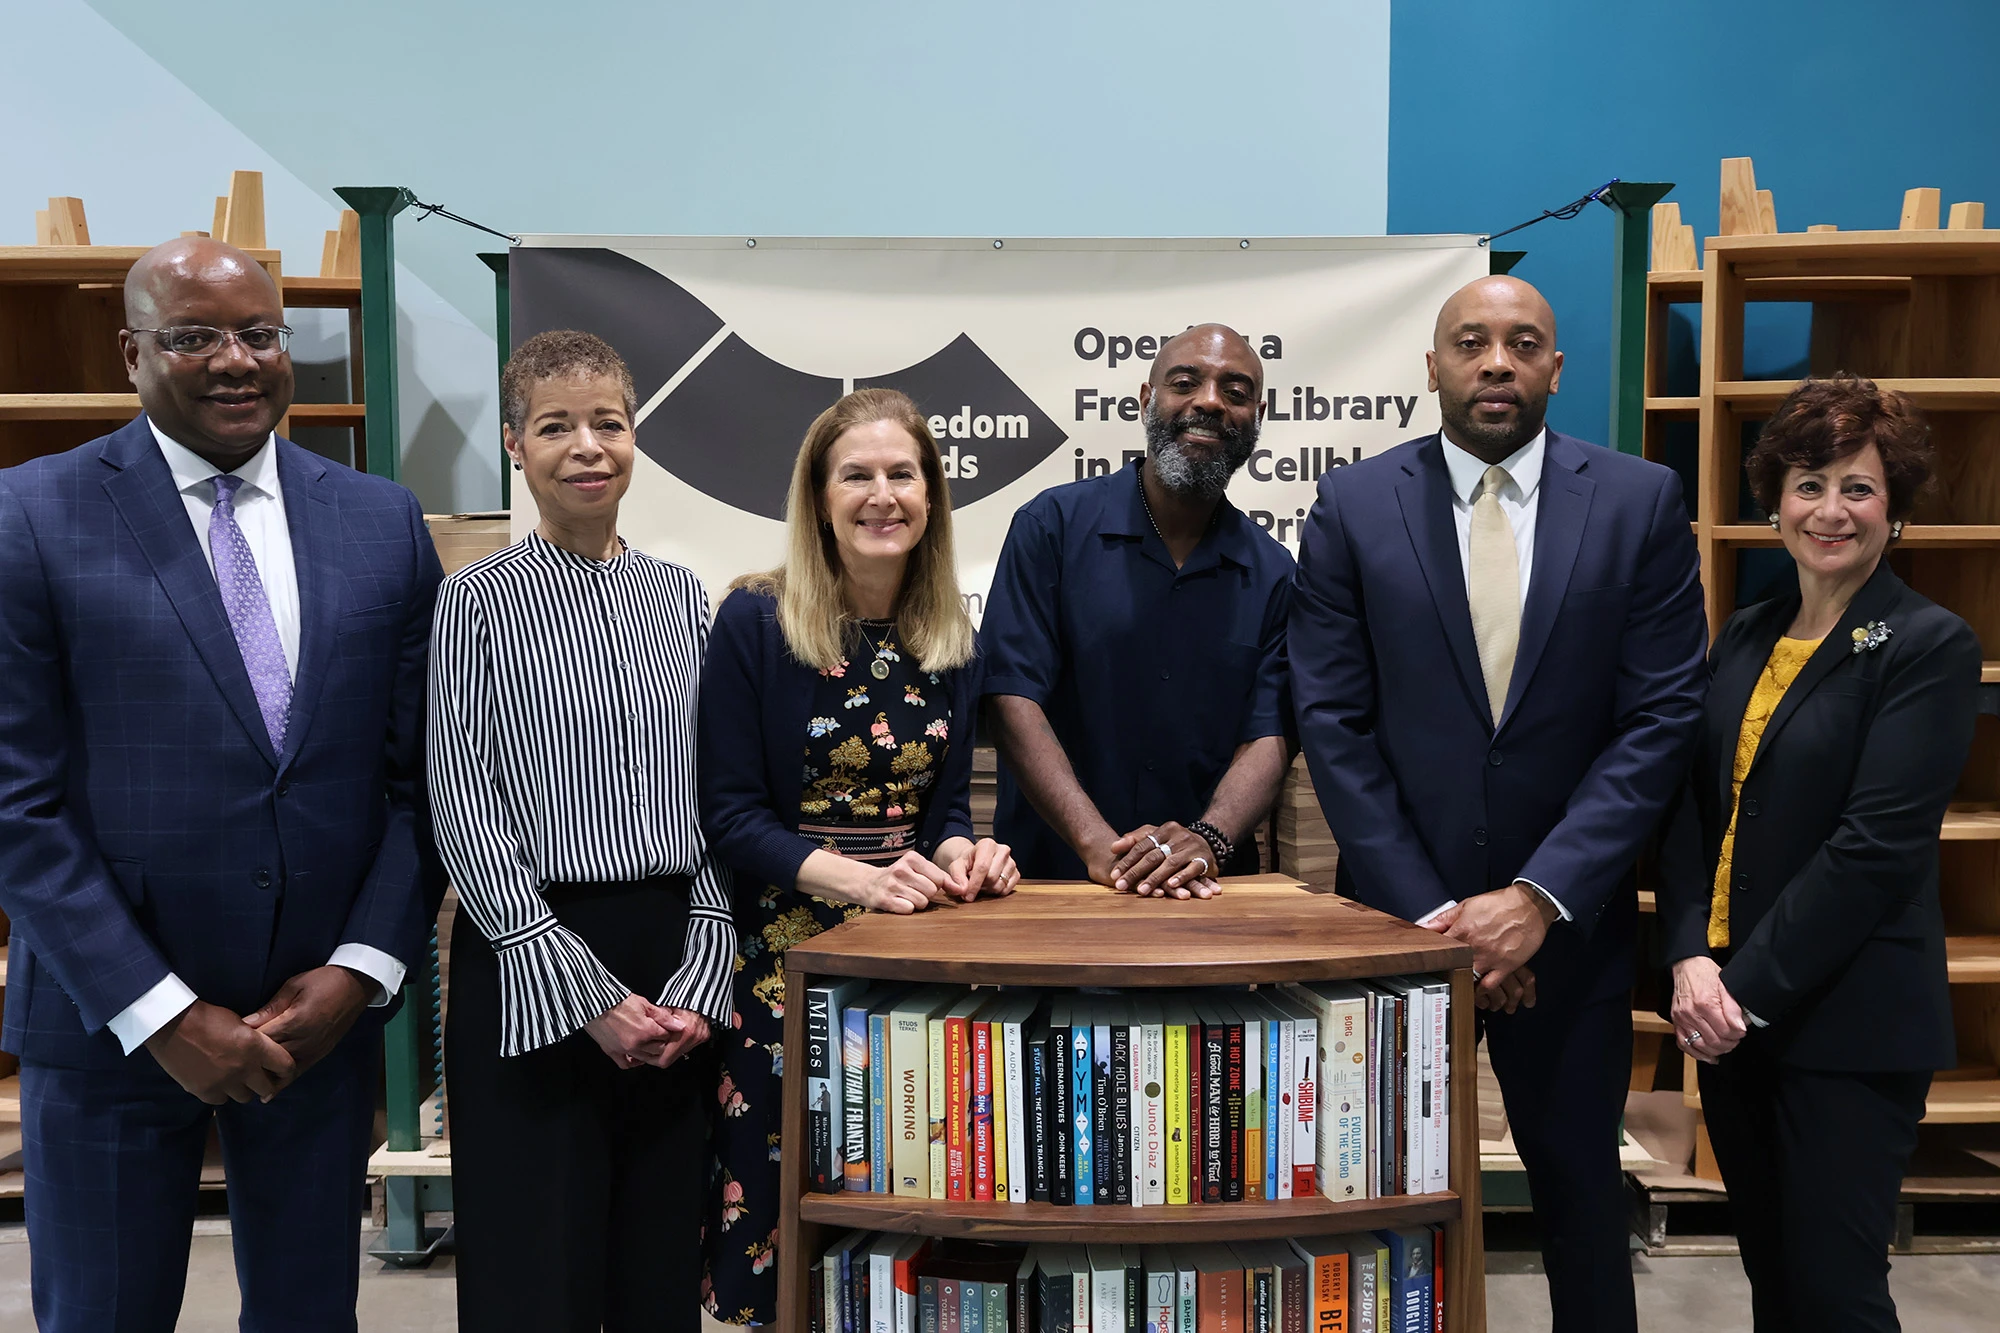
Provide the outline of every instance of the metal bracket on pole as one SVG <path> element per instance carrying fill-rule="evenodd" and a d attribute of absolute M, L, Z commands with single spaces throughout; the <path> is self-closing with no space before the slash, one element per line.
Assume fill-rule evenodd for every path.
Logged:
<path fill-rule="evenodd" d="M 1489 249 L 1489 274 L 1495 276 L 1509 274 L 1528 253 L 1522 250 L 1507 250 Z"/>
<path fill-rule="evenodd" d="M 1613 449 L 1636 455 L 1643 453 L 1646 317 L 1651 207 L 1674 188 L 1673 183 L 1619 181 L 1603 196 L 1614 212 L 1615 253 L 1612 327 L 1611 331 L 1612 407 L 1609 444 Z"/>
<path fill-rule="evenodd" d="M 397 376 L 398 359 L 393 218 L 406 207 L 410 197 L 402 187 L 339 187 L 334 192 L 360 215 L 360 231 L 365 419 L 368 472 L 394 480 L 399 480 L 401 444 Z"/>
<path fill-rule="evenodd" d="M 484 252 L 477 255 L 495 274 L 496 305 L 495 328 L 499 370 L 503 372 L 511 354 L 511 313 L 509 279 L 510 252 Z M 511 460 L 505 455 L 504 446 L 500 469 L 501 489 L 501 508 L 511 509 Z"/>

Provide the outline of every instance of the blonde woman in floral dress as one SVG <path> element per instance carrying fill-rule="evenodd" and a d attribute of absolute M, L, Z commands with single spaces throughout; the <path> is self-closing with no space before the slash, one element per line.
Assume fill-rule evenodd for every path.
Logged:
<path fill-rule="evenodd" d="M 699 754 L 704 828 L 709 844 L 733 871 L 740 940 L 735 983 L 736 1029 L 722 1035 L 715 1171 L 707 1209 L 705 1302 L 716 1318 L 737 1324 L 775 1321 L 784 950 L 864 910 L 914 913 L 938 901 L 1010 893 L 1019 877 L 1008 847 L 972 835 L 969 790 L 977 674 L 975 637 L 958 592 L 952 554 L 949 497 L 935 440 L 914 404 L 901 393 L 873 388 L 848 395 L 815 420 L 798 455 L 788 501 L 787 564 L 739 581 L 717 614 L 702 680 Z"/>

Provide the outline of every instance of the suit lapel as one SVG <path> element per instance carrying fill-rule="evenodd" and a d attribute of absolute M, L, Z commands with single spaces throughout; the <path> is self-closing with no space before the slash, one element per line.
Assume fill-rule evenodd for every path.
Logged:
<path fill-rule="evenodd" d="M 1741 643 L 1716 658 L 1708 695 L 1709 740 L 1715 756 L 1716 808 L 1725 811 L 1731 809 L 1736 745 L 1747 706 L 1778 638 L 1797 612 L 1798 598 L 1780 598 L 1765 608 L 1761 616 L 1743 627 Z"/>
<path fill-rule="evenodd" d="M 1407 529 L 1464 689 L 1480 717 L 1490 725 L 1489 707 L 1470 615 L 1467 588 L 1457 546 L 1449 478 L 1438 438 L 1434 436 L 1418 450 L 1397 492 Z"/>
<path fill-rule="evenodd" d="M 332 652 L 339 609 L 334 581 L 340 530 L 338 505 L 325 481 L 325 465 L 307 451 L 280 440 L 278 462 L 299 590 L 301 625 L 299 654 L 281 768 L 292 761 L 309 729 L 316 701 L 321 696 Z"/>
<path fill-rule="evenodd" d="M 222 603 L 214 575 L 204 557 L 167 464 L 143 415 L 118 433 L 103 455 L 116 470 L 103 487 L 136 541 L 226 701 L 260 752 L 275 765 L 276 758 L 239 648 Z"/>
<path fill-rule="evenodd" d="M 1546 646 L 1569 585 L 1596 486 L 1578 472 L 1583 460 L 1569 440 L 1550 430 L 1545 440 L 1542 478 L 1535 522 L 1534 552 L 1528 592 L 1522 614 L 1515 663 L 1501 720 L 1502 727 L 1519 702 Z"/>
<path fill-rule="evenodd" d="M 1836 626 L 1830 631 L 1783 695 L 1761 737 L 1750 771 L 1754 772 L 1774 740 L 1812 691 L 1855 657 L 1853 631 L 1880 617 L 1897 601 L 1904 586 L 1891 570 L 1885 556 L 1852 601 Z"/>

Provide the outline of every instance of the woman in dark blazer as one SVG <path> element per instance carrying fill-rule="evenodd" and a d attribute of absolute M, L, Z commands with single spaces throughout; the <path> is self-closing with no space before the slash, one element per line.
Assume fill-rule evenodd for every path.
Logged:
<path fill-rule="evenodd" d="M 1710 652 L 1711 686 L 1691 780 L 1663 847 L 1659 912 L 1675 983 L 1670 1013 L 1681 1046 L 1697 1057 L 1706 1126 L 1730 1197 L 1758 1330 L 1897 1329 L 1886 1262 L 1898 1194 L 1933 1072 L 1955 1062 L 1939 889 L 1939 832 L 1970 747 L 1982 653 L 1968 625 L 1903 584 L 1884 557 L 1930 476 L 1927 428 L 1908 399 L 1858 377 L 1804 382 L 1781 405 L 1746 462 L 1752 489 L 1798 566 L 1799 590 L 1741 610 L 1723 628 Z"/>
<path fill-rule="evenodd" d="M 723 1036 L 717 1157 L 706 1222 L 707 1308 L 726 1323 L 769 1323 L 775 1319 L 784 950 L 868 908 L 908 914 L 939 902 L 1010 893 L 1019 877 L 1007 846 L 974 837 L 968 802 L 978 675 L 974 632 L 957 590 L 948 495 L 940 453 L 924 418 L 904 394 L 875 388 L 850 394 L 815 420 L 799 453 L 788 499 L 788 555 L 780 569 L 739 580 L 717 614 L 703 674 L 699 734 L 703 823 L 710 844 L 735 873 L 740 945 L 735 982 L 736 1030 Z"/>

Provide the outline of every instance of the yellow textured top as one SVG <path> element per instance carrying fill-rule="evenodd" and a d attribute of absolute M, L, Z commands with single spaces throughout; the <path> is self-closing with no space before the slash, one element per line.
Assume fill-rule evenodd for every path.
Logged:
<path fill-rule="evenodd" d="M 1733 765 L 1730 821 L 1722 842 L 1713 888 L 1707 941 L 1712 949 L 1730 945 L 1730 885 L 1734 840 L 1742 786 L 1756 754 L 1766 727 L 1781 699 L 1824 639 L 1803 640 L 1786 637 L 1777 640 L 1746 706 L 1741 723 Z"/>

